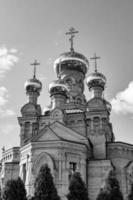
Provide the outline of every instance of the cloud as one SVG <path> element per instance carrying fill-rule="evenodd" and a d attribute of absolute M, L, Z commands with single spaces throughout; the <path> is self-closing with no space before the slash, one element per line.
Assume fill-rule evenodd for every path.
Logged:
<path fill-rule="evenodd" d="M 113 111 L 117 113 L 122 113 L 126 114 L 128 113 L 133 114 L 133 81 L 131 82 L 130 82 L 128 86 L 125 90 L 118 93 L 115 98 L 114 97 L 111 101 Z"/>
<path fill-rule="evenodd" d="M 16 55 L 17 51 L 18 50 L 13 48 L 9 49 L 8 49 L 4 46 L 5 47 L 1 47 L 0 50 L 0 76 L 1 78 L 4 77 L 6 71 L 10 70 L 15 64 L 16 63 L 18 62 L 18 57 Z"/>
<path fill-rule="evenodd" d="M 7 108 L 7 104 L 9 100 L 9 96 L 8 91 L 5 87 L 1 86 L 3 87 L 0 87 L 0 117 L 5 117 L 15 115 L 15 112 L 12 110 Z"/>

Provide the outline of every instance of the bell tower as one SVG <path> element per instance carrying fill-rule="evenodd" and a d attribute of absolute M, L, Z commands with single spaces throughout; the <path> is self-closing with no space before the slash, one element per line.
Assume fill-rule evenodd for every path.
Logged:
<path fill-rule="evenodd" d="M 18 117 L 18 121 L 21 129 L 20 130 L 20 145 L 22 146 L 28 143 L 32 137 L 33 136 L 37 134 L 39 129 L 39 117 L 41 114 L 41 108 L 37 101 L 40 94 L 42 88 L 42 84 L 36 77 L 36 66 L 40 64 L 38 63 L 36 59 L 31 65 L 34 66 L 33 74 L 33 78 L 32 78 L 25 82 L 25 85 L 24 85 L 26 93 L 29 98 L 29 100 L 21 109 L 21 117 Z"/>
<path fill-rule="evenodd" d="M 110 122 L 110 119 L 111 105 L 109 102 L 104 99 L 103 93 L 105 88 L 106 82 L 106 78 L 102 73 L 98 72 L 97 67 L 97 60 L 101 57 L 97 57 L 95 53 L 94 56 L 90 59 L 94 60 L 94 64 L 95 68 L 94 72 L 90 74 L 87 78 L 87 84 L 88 88 L 91 93 L 91 97 L 87 104 L 86 123 L 87 121 L 87 136 L 91 141 L 93 145 L 93 154 L 94 158 L 99 159 L 105 159 L 106 157 L 106 142 L 112 142 L 114 139 L 114 135 L 112 130 L 112 126 Z"/>

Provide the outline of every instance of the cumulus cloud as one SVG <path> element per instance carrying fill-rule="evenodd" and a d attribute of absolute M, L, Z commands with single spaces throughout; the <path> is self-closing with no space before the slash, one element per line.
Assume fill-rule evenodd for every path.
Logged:
<path fill-rule="evenodd" d="M 116 97 L 111 100 L 112 107 L 114 112 L 118 113 L 122 113 L 126 114 L 129 113 L 133 114 L 133 81 L 131 82 L 130 82 L 127 88 L 123 91 L 119 92 L 116 96 Z"/>
<path fill-rule="evenodd" d="M 10 70 L 15 64 L 16 63 L 18 62 L 18 58 L 16 54 L 17 53 L 17 49 L 11 48 L 12 49 L 8 49 L 5 47 L 1 47 L 0 50 L 0 77 L 4 77 L 6 71 Z"/>
<path fill-rule="evenodd" d="M 2 117 L 11 116 L 15 114 L 13 110 L 7 108 L 7 104 L 9 100 L 9 96 L 8 91 L 5 87 L 1 86 L 3 87 L 0 87 L 0 117 Z"/>

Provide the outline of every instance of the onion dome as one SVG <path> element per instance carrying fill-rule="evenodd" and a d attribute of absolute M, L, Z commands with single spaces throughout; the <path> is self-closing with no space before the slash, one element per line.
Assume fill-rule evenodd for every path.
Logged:
<path fill-rule="evenodd" d="M 36 66 L 41 64 L 39 63 L 38 63 L 36 59 L 35 60 L 31 65 L 34 66 L 33 74 L 33 78 L 32 78 L 27 81 L 26 81 L 24 86 L 27 94 L 30 92 L 35 92 L 40 93 L 40 92 L 42 88 L 42 84 L 36 77 Z"/>
<path fill-rule="evenodd" d="M 54 65 L 54 69 L 58 76 L 62 71 L 69 69 L 67 70 L 75 70 L 81 72 L 85 75 L 87 71 L 89 65 L 89 61 L 88 60 L 85 56 L 80 53 L 73 51 L 69 51 L 71 52 L 66 52 L 62 54 L 55 60 Z"/>
<path fill-rule="evenodd" d="M 65 96 L 67 96 L 67 94 L 68 90 L 66 85 L 61 82 L 63 81 L 59 80 L 56 80 L 52 82 L 49 84 L 49 92 L 51 96 L 55 95 L 56 94 L 61 94 Z"/>
<path fill-rule="evenodd" d="M 24 86 L 26 91 L 26 93 L 33 92 L 35 92 L 40 93 L 40 92 L 42 88 L 42 84 L 39 80 L 34 77 L 33 78 L 26 81 Z"/>
<path fill-rule="evenodd" d="M 104 89 L 104 87 L 106 83 L 106 78 L 103 74 L 96 71 L 96 72 L 90 74 L 87 78 L 87 84 L 89 88 L 89 89 L 93 87 L 100 87 Z"/>

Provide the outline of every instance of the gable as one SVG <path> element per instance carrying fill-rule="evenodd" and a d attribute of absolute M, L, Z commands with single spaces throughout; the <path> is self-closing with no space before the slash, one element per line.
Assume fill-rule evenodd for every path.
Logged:
<path fill-rule="evenodd" d="M 68 128 L 61 123 L 56 121 L 56 122 L 53 123 L 46 127 L 41 130 L 39 134 L 32 139 L 32 141 L 37 141 L 35 142 L 43 141 L 41 142 L 46 141 L 46 142 L 49 141 L 56 141 L 63 140 L 63 141 L 65 140 L 71 142 L 75 142 L 79 143 L 86 144 L 88 145 L 88 141 L 87 138 L 77 133 L 69 128 Z"/>
<path fill-rule="evenodd" d="M 37 141 L 40 142 L 38 141 L 42 142 L 47 141 L 51 141 L 60 140 L 60 139 L 48 126 L 44 128 L 43 128 L 38 135 L 33 138 L 32 141 Z"/>
<path fill-rule="evenodd" d="M 59 122 L 55 121 L 57 122 L 54 122 L 54 123 L 50 125 L 50 127 L 55 133 L 58 137 L 64 140 L 75 142 L 82 143 L 87 143 L 88 145 L 88 141 L 87 138 L 83 136 L 71 129 L 67 127 L 63 124 Z"/>

